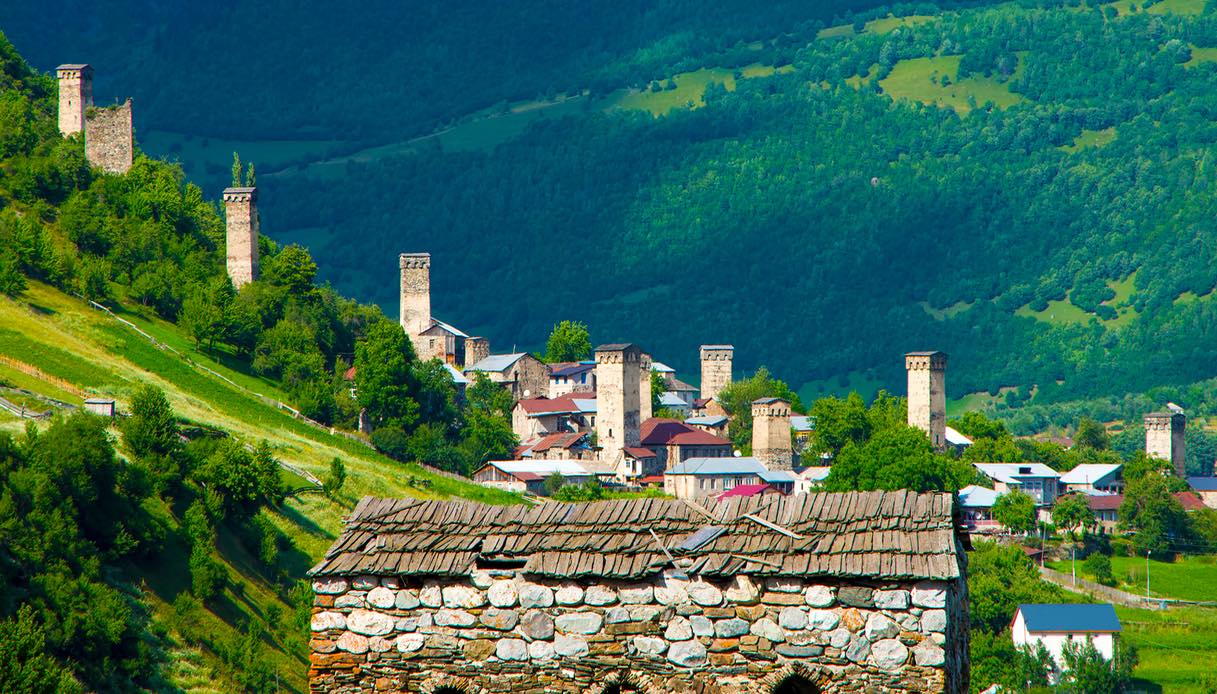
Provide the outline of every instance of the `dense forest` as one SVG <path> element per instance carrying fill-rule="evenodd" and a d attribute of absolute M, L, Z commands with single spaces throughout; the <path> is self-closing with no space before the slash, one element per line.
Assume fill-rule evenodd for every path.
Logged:
<path fill-rule="evenodd" d="M 741 371 L 766 365 L 806 395 L 875 383 L 900 391 L 902 352 L 931 346 L 951 353 L 950 394 L 988 393 L 995 408 L 1022 408 L 1011 426 L 1023 433 L 1116 410 L 1131 418 L 1161 403 L 1140 395 L 1155 387 L 1174 387 L 1192 411 L 1208 406 L 1210 386 L 1187 387 L 1217 376 L 1213 326 L 1214 168 L 1208 157 L 1215 137 L 1217 17 L 1198 3 L 1159 2 L 1095 6 L 1049 0 L 1001 4 L 835 5 L 770 4 L 761 13 L 724 0 L 690 11 L 682 3 L 590 5 L 575 19 L 558 7 L 527 13 L 477 6 L 422 11 L 402 30 L 444 40 L 411 42 L 395 34 L 347 30 L 394 11 L 376 4 L 339 18 L 297 3 L 272 4 L 256 22 L 233 21 L 230 7 L 130 43 L 132 54 L 172 44 L 165 60 L 121 61 L 117 71 L 151 125 L 208 134 L 232 133 L 234 113 L 249 125 L 246 137 L 308 137 L 312 128 L 349 141 L 401 140 L 500 101 L 588 89 L 585 109 L 566 117 L 538 119 L 518 137 L 483 148 L 418 147 L 405 155 L 346 162 L 337 176 L 300 168 L 262 170 L 263 229 L 284 243 L 300 238 L 318 259 L 317 276 L 349 295 L 395 310 L 397 252 L 430 250 L 436 314 L 499 345 L 538 349 L 556 317 L 583 320 L 599 339 L 631 339 L 690 375 L 699 342 L 733 342 Z M 669 77 L 697 67 L 789 65 L 772 76 L 708 85 L 701 109 L 676 108 L 657 118 L 645 110 L 600 107 L 597 97 L 617 88 L 671 89 Z M 361 50 L 278 63 L 288 47 L 326 30 L 338 41 L 359 33 Z M 297 35 L 255 42 L 262 20 L 307 14 Z M 185 80 L 165 77 L 180 52 L 215 56 Z M 82 37 L 81 22 L 104 20 L 66 4 L 63 36 Z M 165 23 L 191 11 L 163 7 L 131 29 Z M 36 15 L 10 7 L 13 30 L 28 37 Z M 52 65 L 65 48 L 55 42 L 30 47 L 44 65 Z M 197 72 L 215 69 L 249 82 L 245 90 Z M 343 80 L 344 100 L 311 98 L 329 90 L 326 80 Z M 415 65 L 390 80 L 368 65 Z M 80 39 L 103 57 L 114 48 Z"/>

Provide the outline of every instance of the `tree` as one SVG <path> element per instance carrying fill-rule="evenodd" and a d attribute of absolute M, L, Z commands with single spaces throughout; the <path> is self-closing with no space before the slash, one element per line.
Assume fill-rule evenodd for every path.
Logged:
<path fill-rule="evenodd" d="M 274 459 L 269 446 L 265 441 L 260 442 L 251 453 L 236 441 L 228 440 L 223 442 L 205 462 L 199 475 L 200 479 L 220 496 L 225 510 L 242 518 L 248 518 L 262 505 L 268 503 L 277 504 L 282 500 L 283 490 L 278 466 Z"/>
<path fill-rule="evenodd" d="M 652 371 L 650 375 L 650 396 L 652 408 L 652 412 L 657 413 L 653 416 L 660 416 L 658 413 L 664 409 L 661 404 L 662 395 L 667 389 L 667 385 L 663 376 L 658 371 Z"/>
<path fill-rule="evenodd" d="M 1173 542 L 1186 541 L 1190 534 L 1186 515 L 1179 501 L 1172 495 L 1165 476 L 1153 474 L 1147 474 L 1135 479 L 1127 480 L 1124 499 L 1119 510 L 1119 528 L 1133 531 L 1133 543 L 1138 553 L 1143 554 L 1148 551 L 1163 553 L 1169 551 Z"/>
<path fill-rule="evenodd" d="M 1087 498 L 1081 494 L 1067 494 L 1057 498 L 1051 513 L 1053 524 L 1059 529 L 1075 532 L 1080 529 L 1082 536 L 1097 523 L 1095 516 L 1089 505 Z"/>
<path fill-rule="evenodd" d="M 489 460 L 499 460 L 510 459 L 519 442 L 508 420 L 503 417 L 478 409 L 471 409 L 467 414 L 463 440 L 460 447 L 464 452 L 470 470 L 475 470 Z"/>
<path fill-rule="evenodd" d="M 1136 650 L 1128 645 L 1116 654 L 1115 662 L 1109 662 L 1097 649 L 1090 638 L 1080 642 L 1070 639 L 1062 646 L 1062 658 L 1063 662 L 1061 684 L 1064 691 L 1080 694 L 1119 694 L 1124 691 L 1131 677 L 1131 672 L 1137 661 Z M 1123 639 L 1117 643 L 1124 644 Z"/>
<path fill-rule="evenodd" d="M 346 478 L 346 469 L 344 464 L 339 457 L 334 457 L 331 461 L 329 467 L 329 473 L 323 483 L 323 489 L 325 494 L 331 498 L 341 490 L 344 485 Z"/>
<path fill-rule="evenodd" d="M 752 424 L 751 406 L 754 400 L 769 397 L 783 398 L 791 402 L 793 411 L 802 412 L 803 408 L 798 396 L 782 381 L 771 376 L 769 370 L 762 366 L 751 377 L 733 382 L 724 388 L 715 399 L 731 417 L 730 436 L 735 448 L 741 451 L 750 452 Z"/>
<path fill-rule="evenodd" d="M 844 399 L 829 397 L 816 400 L 812 405 L 809 415 L 816 424 L 811 436 L 811 450 L 816 453 L 836 456 L 847 443 L 861 444 L 869 437 L 872 429 L 865 404 L 858 392 L 852 392 Z"/>
<path fill-rule="evenodd" d="M 1104 584 L 1113 584 L 1112 563 L 1110 557 L 1099 552 L 1094 552 L 1087 557 L 1083 563 L 1083 570 L 1094 577 L 1097 582 Z"/>
<path fill-rule="evenodd" d="M 876 490 L 953 491 L 965 485 L 973 475 L 971 467 L 934 452 L 927 438 L 921 430 L 904 425 L 880 430 L 864 443 L 847 443 L 835 460 L 825 484 L 826 491 Z"/>
<path fill-rule="evenodd" d="M 495 383 L 483 372 L 477 372 L 474 377 L 474 381 L 466 390 L 466 399 L 470 410 L 492 414 L 506 419 L 510 418 L 514 403 L 510 392 L 505 389 L 502 385 Z"/>
<path fill-rule="evenodd" d="M 199 544 L 193 547 L 189 560 L 188 567 L 191 578 L 191 592 L 199 599 L 205 601 L 214 598 L 223 587 L 227 580 L 227 573 L 224 567 L 212 557 L 210 546 Z"/>
<path fill-rule="evenodd" d="M 382 319 L 369 327 L 365 339 L 357 343 L 355 361 L 358 399 L 376 427 L 388 425 L 404 429 L 413 425 L 418 417 L 419 405 L 413 398 L 414 387 L 411 366 L 415 359 L 412 347 L 401 326 Z"/>
<path fill-rule="evenodd" d="M 231 172 L 231 187 L 242 187 L 241 175 L 242 171 L 242 166 L 239 155 L 235 150 L 233 153 L 233 162 Z"/>
<path fill-rule="evenodd" d="M 175 455 L 180 453 L 181 443 L 177 420 L 163 390 L 151 384 L 144 384 L 132 397 L 130 406 L 131 412 L 121 425 L 124 443 L 129 451 L 138 458 Z"/>
<path fill-rule="evenodd" d="M 994 634 L 1000 633 L 1010 625 L 1018 605 L 1026 603 L 1056 603 L 1062 601 L 1063 591 L 1058 587 L 1043 581 L 1031 559 L 1017 545 L 1003 545 L 993 542 L 979 541 L 969 557 L 968 582 L 970 620 L 974 629 Z"/>
<path fill-rule="evenodd" d="M 1099 450 L 1106 450 L 1110 445 L 1110 438 L 1106 429 L 1101 423 L 1084 416 L 1079 422 L 1074 439 L 1075 447 Z"/>
<path fill-rule="evenodd" d="M 997 498 L 992 509 L 993 518 L 1012 532 L 1027 534 L 1034 532 L 1036 527 L 1036 508 L 1034 499 L 1026 493 L 1016 489 L 1012 489 Z"/>
<path fill-rule="evenodd" d="M 545 491 L 548 496 L 553 497 L 562 489 L 566 486 L 565 478 L 557 472 L 552 472 L 545 480 L 543 485 Z"/>
<path fill-rule="evenodd" d="M 580 361 L 590 359 L 592 351 L 592 347 L 587 326 L 581 322 L 563 320 L 553 328 L 547 340 L 545 361 L 551 363 Z"/>

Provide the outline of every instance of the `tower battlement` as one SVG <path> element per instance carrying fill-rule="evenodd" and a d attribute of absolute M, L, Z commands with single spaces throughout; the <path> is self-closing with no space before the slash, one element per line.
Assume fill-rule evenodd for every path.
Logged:
<path fill-rule="evenodd" d="M 93 104 L 92 88 L 93 68 L 87 64 L 63 64 L 56 69 L 59 101 L 58 108 L 58 124 L 60 132 L 66 137 L 83 131 L 85 126 L 85 113 Z"/>

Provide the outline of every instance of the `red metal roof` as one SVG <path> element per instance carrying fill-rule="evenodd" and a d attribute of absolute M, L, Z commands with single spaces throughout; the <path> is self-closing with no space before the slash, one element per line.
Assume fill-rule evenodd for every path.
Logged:
<path fill-rule="evenodd" d="M 524 472 L 523 471 L 510 473 L 517 479 L 524 482 L 541 480 L 545 478 L 538 473 L 532 472 Z"/>
<path fill-rule="evenodd" d="M 639 483 L 644 484 L 662 484 L 664 481 L 664 475 L 652 475 L 639 478 Z"/>
<path fill-rule="evenodd" d="M 625 453 L 635 458 L 652 458 L 656 457 L 656 453 L 648 448 L 638 447 L 627 447 L 623 449 Z M 659 477 L 662 481 L 662 476 Z"/>
<path fill-rule="evenodd" d="M 1110 495 L 1106 496 L 1088 496 L 1089 507 L 1094 511 L 1107 510 L 1118 510 L 1124 499 L 1124 495 Z"/>
<path fill-rule="evenodd" d="M 588 435 L 584 432 L 560 432 L 547 435 L 543 437 L 530 447 L 532 451 L 541 452 L 554 448 L 559 448 L 568 449 L 574 446 L 582 439 Z"/>
<path fill-rule="evenodd" d="M 1188 491 L 1183 492 L 1178 492 L 1174 494 L 1175 498 L 1179 500 L 1185 511 L 1195 511 L 1204 509 L 1206 506 L 1200 496 L 1194 492 Z"/>
<path fill-rule="evenodd" d="M 343 378 L 347 381 L 351 381 L 355 379 L 356 375 L 356 367 L 352 365 L 351 367 L 344 371 Z"/>
<path fill-rule="evenodd" d="M 520 400 L 518 404 L 527 414 L 560 413 L 573 413 L 581 411 L 574 402 L 575 399 L 584 400 L 596 400 L 596 392 L 587 392 L 585 393 L 570 393 L 553 399 L 541 397 Z"/>
<path fill-rule="evenodd" d="M 768 491 L 777 491 L 767 484 L 762 483 L 760 484 L 750 484 L 738 485 L 731 489 L 721 493 L 716 498 L 719 500 L 735 497 L 749 497 L 764 493 Z"/>
<path fill-rule="evenodd" d="M 641 430 L 641 444 L 647 447 L 671 445 L 711 445 L 730 446 L 731 442 L 724 438 L 701 430 L 674 419 L 662 418 L 651 418 L 642 423 Z"/>

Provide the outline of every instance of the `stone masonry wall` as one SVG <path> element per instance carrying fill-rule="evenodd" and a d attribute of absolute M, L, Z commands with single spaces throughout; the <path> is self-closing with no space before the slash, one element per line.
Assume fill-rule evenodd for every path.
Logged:
<path fill-rule="evenodd" d="M 124 104 L 110 108 L 90 109 L 87 114 L 85 128 L 85 142 L 86 158 L 90 164 L 111 173 L 125 173 L 130 169 L 133 159 L 132 103 L 129 98 Z"/>
<path fill-rule="evenodd" d="M 600 581 L 528 581 L 505 572 L 478 572 L 470 579 L 403 582 L 395 578 L 325 578 L 314 581 L 315 605 L 312 623 L 310 686 L 311 692 L 431 692 L 448 685 L 465 692 L 603 692 L 607 682 L 626 681 L 644 692 L 772 692 L 788 673 L 799 673 L 825 692 L 967 692 L 966 594 L 962 581 L 838 585 L 814 580 L 737 578 L 729 583 L 684 580 L 670 571 L 650 582 L 629 584 Z"/>

